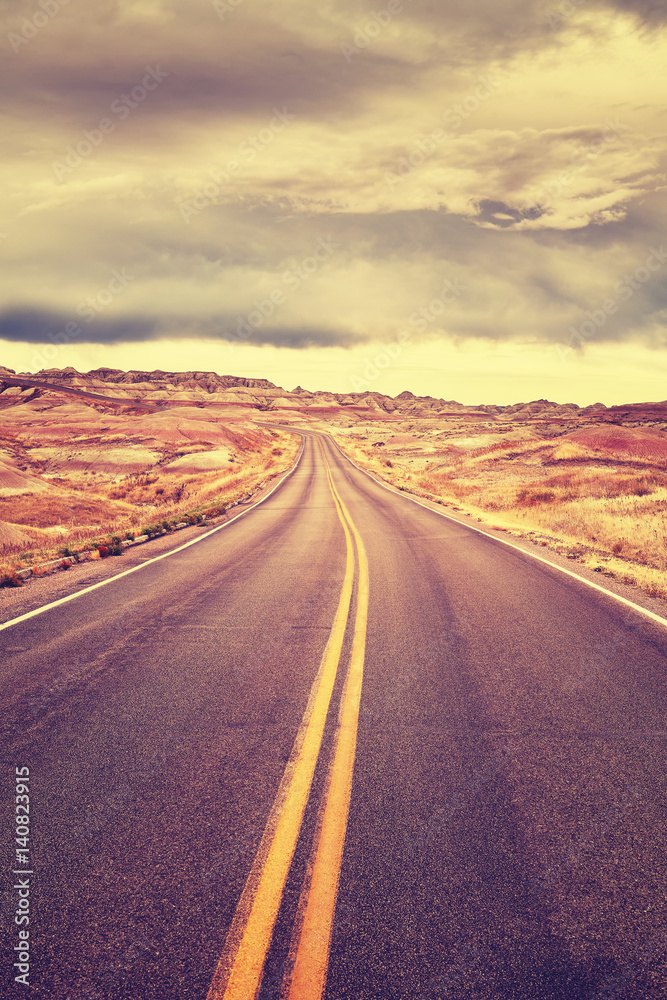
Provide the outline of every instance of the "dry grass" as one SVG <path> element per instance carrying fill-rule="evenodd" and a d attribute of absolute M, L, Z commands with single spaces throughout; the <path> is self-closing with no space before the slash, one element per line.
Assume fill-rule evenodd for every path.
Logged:
<path fill-rule="evenodd" d="M 667 433 L 652 429 L 595 426 L 545 439 L 527 424 L 509 434 L 499 431 L 470 437 L 470 429 L 452 424 L 434 440 L 433 431 L 424 426 L 420 439 L 429 449 L 428 459 L 420 461 L 413 444 L 405 448 L 392 446 L 392 437 L 385 428 L 360 428 L 335 435 L 345 452 L 362 465 L 398 487 L 432 498 L 475 515 L 491 525 L 534 540 L 597 571 L 642 588 L 650 595 L 667 598 L 667 474 L 663 468 L 667 449 Z"/>
<path fill-rule="evenodd" d="M 195 440 L 184 443 L 172 434 L 162 442 L 152 437 L 149 448 L 128 446 L 128 437 L 120 433 L 88 436 L 75 442 L 65 426 L 61 428 L 61 444 L 54 443 L 53 427 L 47 456 L 43 445 L 34 447 L 29 424 L 24 424 L 16 434 L 0 436 L 0 450 L 5 458 L 14 459 L 13 467 L 29 474 L 40 489 L 34 492 L 0 488 L 0 582 L 17 585 L 15 574 L 19 568 L 47 561 L 104 543 L 117 547 L 116 539 L 170 527 L 182 520 L 197 521 L 204 514 L 216 516 L 293 462 L 300 444 L 296 437 L 265 428 L 221 426 L 213 421 L 213 440 Z M 191 473 L 165 467 L 176 457 L 219 449 L 222 442 L 230 459 L 210 472 Z M 128 471 L 125 475 L 98 462 L 95 468 L 82 467 L 78 460 L 84 447 L 113 458 L 112 443 L 121 460 L 129 452 Z M 136 472 L 135 455 L 144 453 L 151 465 Z M 104 425 L 114 424 L 114 415 L 105 415 Z M 24 538 L 14 541 L 18 531 Z"/>

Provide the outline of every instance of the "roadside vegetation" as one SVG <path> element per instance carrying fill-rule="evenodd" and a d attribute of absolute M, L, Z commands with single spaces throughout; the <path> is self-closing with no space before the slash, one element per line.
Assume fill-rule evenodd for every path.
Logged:
<path fill-rule="evenodd" d="M 359 464 L 398 487 L 474 515 L 489 525 L 531 540 L 579 562 L 597 572 L 640 587 L 650 596 L 667 597 L 667 434 L 661 428 L 600 425 L 549 428 L 538 425 L 487 425 L 471 431 L 470 423 L 450 425 L 435 431 L 432 421 L 396 428 L 368 425 L 334 435 L 345 452 Z"/>
<path fill-rule="evenodd" d="M 205 455 L 212 454 L 211 441 L 194 441 L 184 447 L 164 446 L 157 457 L 159 462 L 146 469 L 123 474 L 113 470 L 76 469 L 62 470 L 56 475 L 48 475 L 50 463 L 24 447 L 22 469 L 32 476 L 31 492 L 0 491 L 0 586 L 20 586 L 16 571 L 59 559 L 72 564 L 83 553 L 98 553 L 100 558 L 123 553 L 123 541 L 145 535 L 152 536 L 172 531 L 179 524 L 195 524 L 221 516 L 229 507 L 245 499 L 294 462 L 300 443 L 297 437 L 267 429 L 227 441 L 227 454 L 222 461 L 216 451 L 216 468 L 205 472 Z M 67 454 L 67 444 L 54 446 L 54 451 Z M 199 462 L 201 469 L 193 472 Z"/>

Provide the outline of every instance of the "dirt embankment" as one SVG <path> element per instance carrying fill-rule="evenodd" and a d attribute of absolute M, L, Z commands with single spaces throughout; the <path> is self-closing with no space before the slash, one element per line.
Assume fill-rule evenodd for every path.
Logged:
<path fill-rule="evenodd" d="M 206 513 L 217 514 L 289 466 L 299 449 L 297 437 L 254 424 L 253 414 L 214 405 L 206 408 L 183 406 L 142 414 L 104 407 L 85 399 L 38 397 L 0 408 L 0 552 L 3 562 L 0 572 L 6 576 L 25 565 L 48 560 L 66 552 L 144 533 L 153 533 L 187 518 L 196 520 Z"/>

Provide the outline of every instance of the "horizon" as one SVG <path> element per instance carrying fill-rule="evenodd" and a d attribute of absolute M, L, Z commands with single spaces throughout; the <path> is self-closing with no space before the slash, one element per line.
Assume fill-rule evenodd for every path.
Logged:
<path fill-rule="evenodd" d="M 70 370 L 83 377 L 93 375 L 98 371 L 106 370 L 125 374 L 132 372 L 149 376 L 163 376 L 193 374 L 215 375 L 219 377 L 229 377 L 268 382 L 274 387 L 290 394 L 300 390 L 314 394 L 323 393 L 338 395 L 364 395 L 368 393 L 379 395 L 395 400 L 407 393 L 418 399 L 426 398 L 439 400 L 443 402 L 470 407 L 500 406 L 504 408 L 540 402 L 561 406 L 574 405 L 583 408 L 599 405 L 611 408 L 599 400 L 581 406 L 572 400 L 557 400 L 546 397 L 527 398 L 506 403 L 496 403 L 478 400 L 474 402 L 468 402 L 453 398 L 447 398 L 430 394 L 419 395 L 406 388 L 392 396 L 376 389 L 342 392 L 328 388 L 315 388 L 298 384 L 291 388 L 260 376 L 237 375 L 227 372 L 218 372 L 213 370 L 187 369 L 177 371 L 157 368 L 152 370 L 136 369 L 122 369 L 103 366 L 85 371 L 81 371 L 69 365 L 64 369 L 51 368 L 36 373 L 18 372 L 0 364 L 0 368 L 12 372 L 16 379 L 26 376 L 29 380 L 39 375 L 46 376 L 51 372 L 61 374 Z M 612 405 L 616 407 L 643 405 L 647 406 L 667 403 L 667 400 L 627 400 Z"/>
<path fill-rule="evenodd" d="M 2 69 L 12 100 L 2 161 L 4 206 L 0 360 L 10 368 L 34 373 L 42 368 L 207 369 L 284 384 L 327 384 L 332 392 L 378 391 L 393 398 L 404 390 L 474 405 L 510 405 L 518 399 L 612 405 L 662 399 L 667 378 L 667 302 L 664 95 L 667 14 L 648 0 L 598 0 L 566 5 L 540 0 L 484 0 L 470 9 L 448 0 L 436 8 L 425 0 L 391 0 L 372 12 L 356 0 L 326 6 L 291 0 L 277 11 L 265 0 L 208 3 L 195 11 L 182 0 L 119 0 L 88 6 L 82 14 L 61 2 L 32 14 L 2 13 L 9 54 Z"/>

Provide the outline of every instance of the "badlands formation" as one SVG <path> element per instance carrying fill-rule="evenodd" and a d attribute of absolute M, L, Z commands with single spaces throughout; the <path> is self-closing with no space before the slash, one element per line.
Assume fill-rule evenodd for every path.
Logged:
<path fill-rule="evenodd" d="M 197 372 L 48 369 L 33 375 L 0 367 L 0 548 L 5 576 L 36 558 L 52 557 L 75 546 L 95 546 L 103 536 L 128 537 L 163 525 L 215 515 L 259 488 L 294 461 L 299 439 L 270 425 L 310 427 L 331 433 L 351 458 L 397 487 L 474 516 L 488 524 L 548 547 L 601 573 L 641 587 L 652 596 L 667 597 L 667 402 L 585 406 L 539 400 L 505 406 L 482 404 L 470 406 L 442 398 L 418 397 L 407 390 L 394 398 L 372 391 L 344 393 L 281 388 L 266 380 Z"/>

